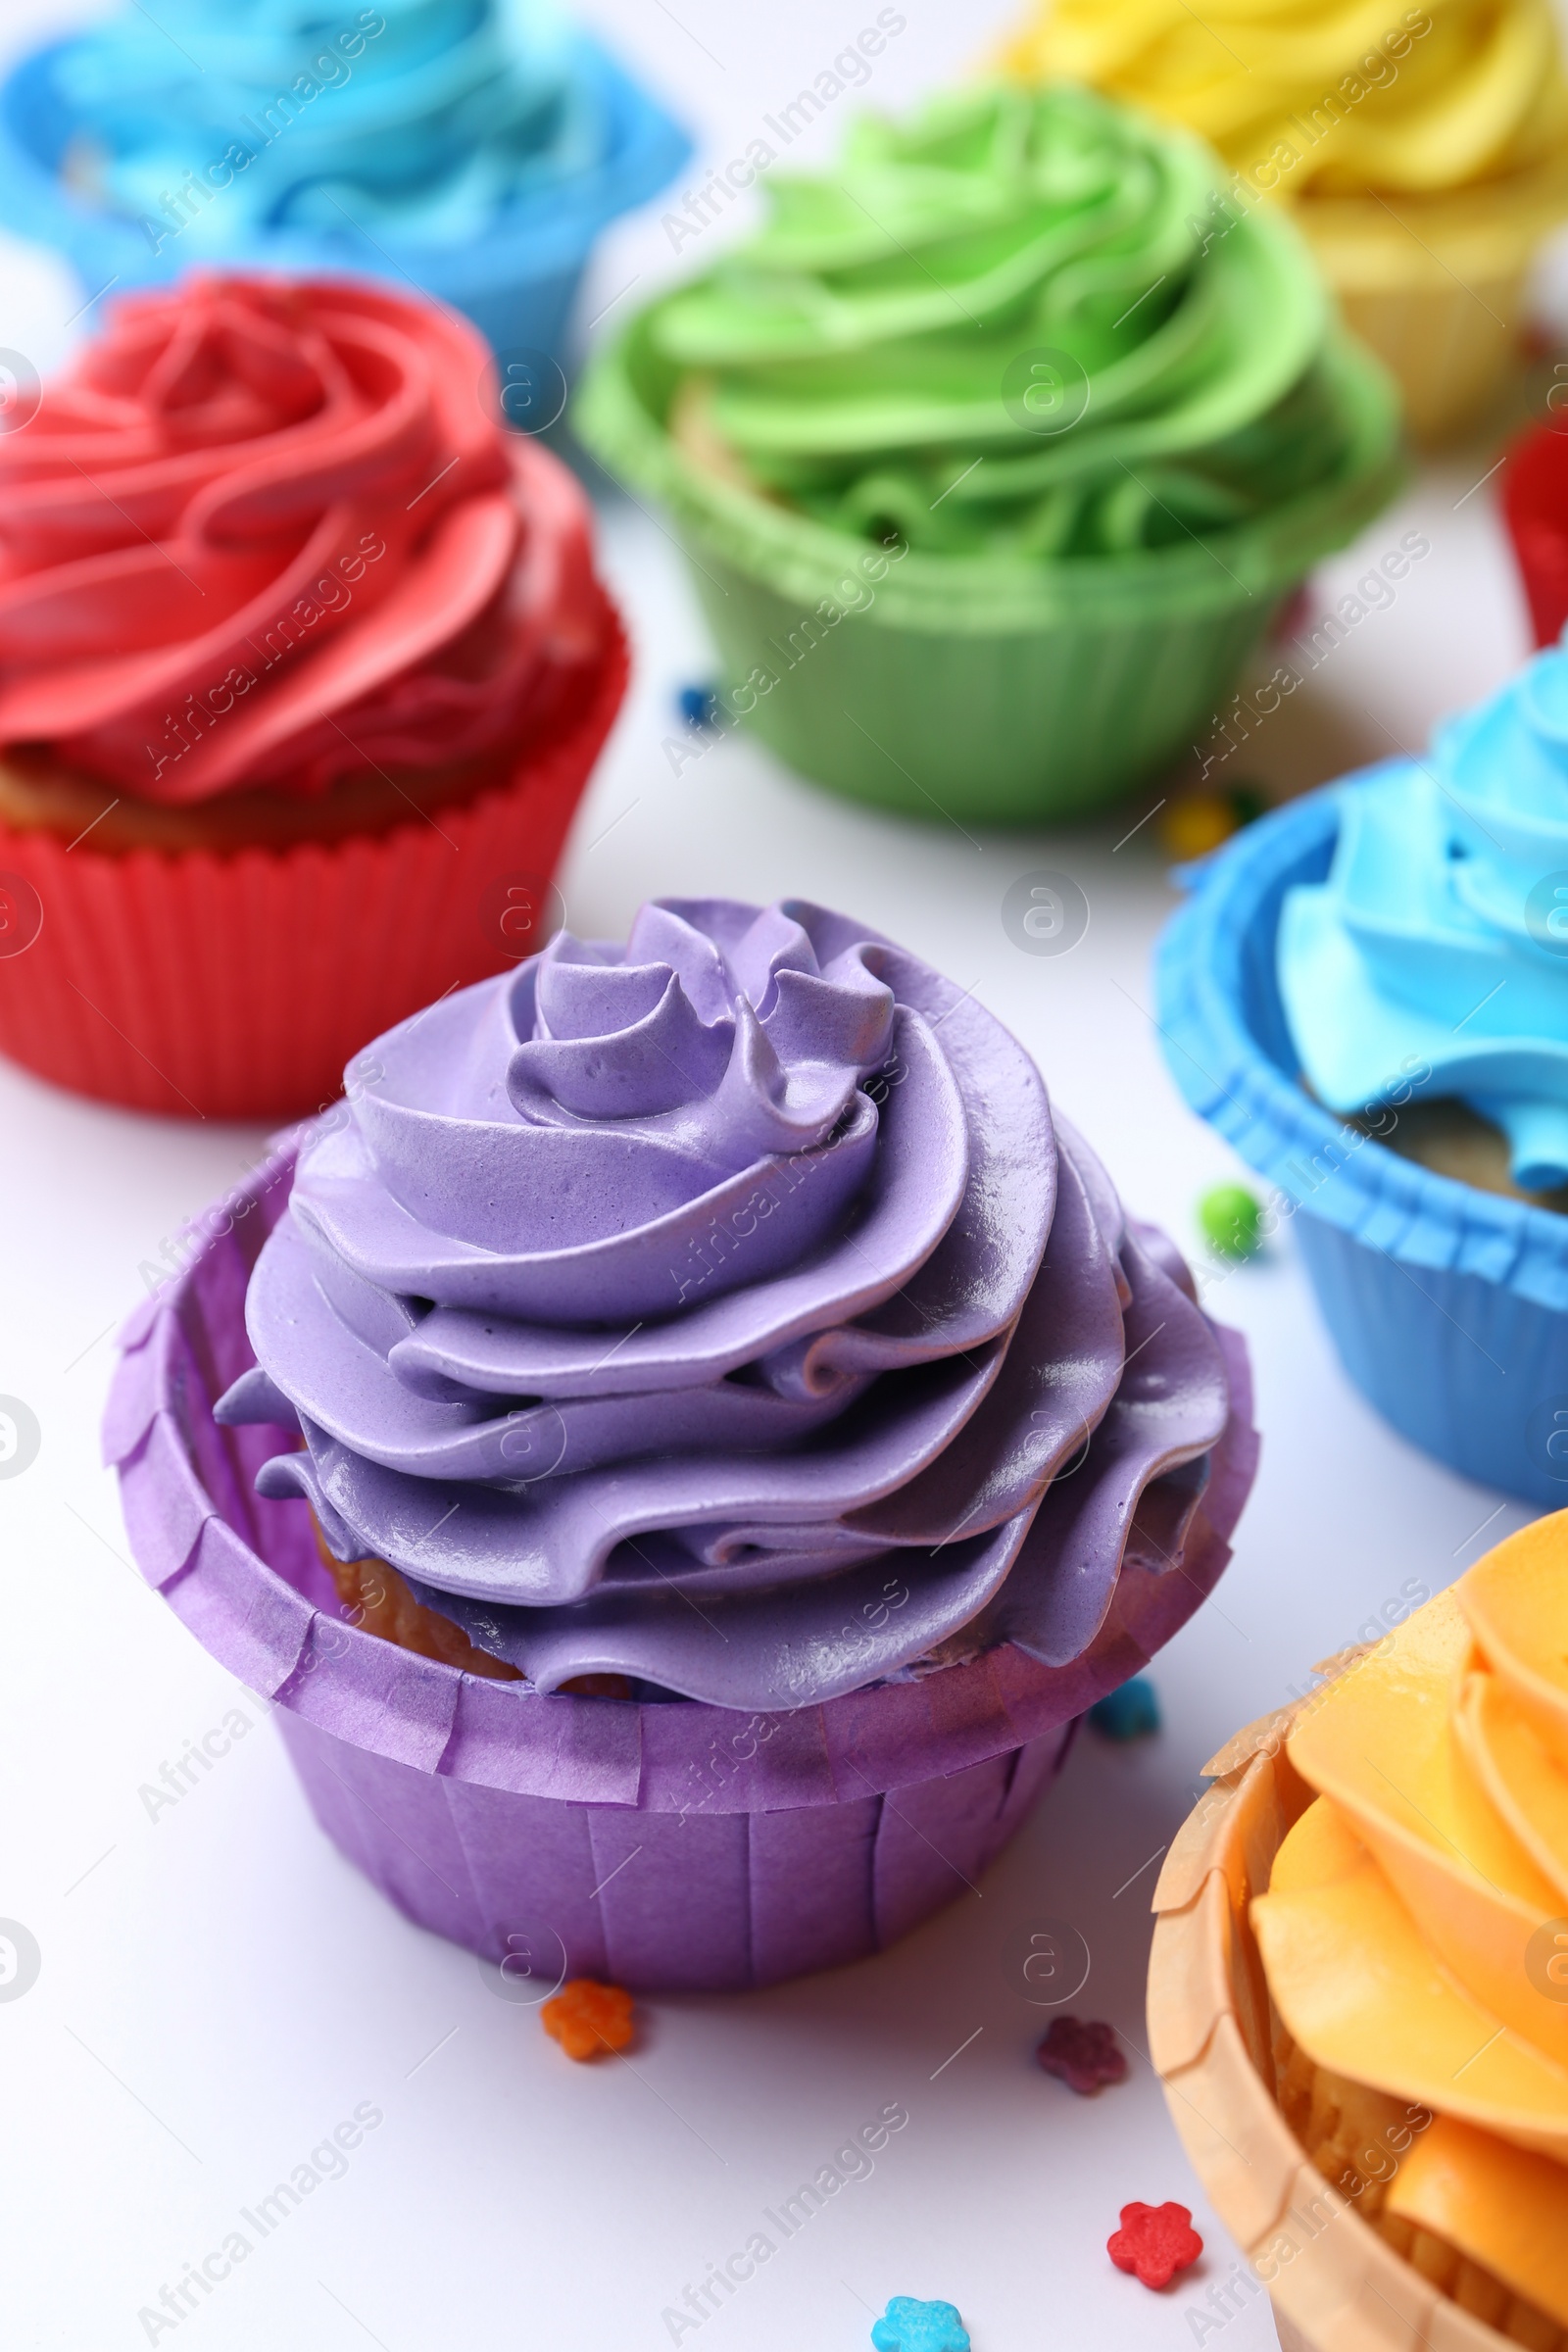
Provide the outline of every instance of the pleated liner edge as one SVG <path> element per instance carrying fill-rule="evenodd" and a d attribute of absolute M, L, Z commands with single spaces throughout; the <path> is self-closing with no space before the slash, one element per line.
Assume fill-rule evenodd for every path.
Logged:
<path fill-rule="evenodd" d="M 242 1314 L 250 1266 L 287 1200 L 291 1162 L 285 1153 L 255 1174 L 218 1213 L 188 1270 L 149 1299 L 127 1326 L 103 1432 L 139 1568 L 215 1657 L 275 1707 L 277 1721 L 320 1825 L 348 1858 L 412 1920 L 497 1960 L 523 1940 L 571 1969 L 645 1988 L 744 1989 L 878 1951 L 965 1889 L 1004 1845 L 1063 1757 L 1081 1712 L 1144 1664 L 1204 1599 L 1220 1574 L 1257 1461 L 1246 1349 L 1224 1330 L 1233 1410 L 1179 1573 L 1125 1566 L 1108 1618 L 1083 1658 L 1053 1670 L 1008 1644 L 925 1679 L 764 1717 L 683 1701 L 650 1705 L 531 1692 L 416 1657 L 343 1623 L 303 1505 L 257 1498 L 252 1477 L 286 1433 L 214 1424 L 213 1400 L 252 1359 Z"/>
<path fill-rule="evenodd" d="M 0 889 L 40 926 L 30 946 L 0 957 L 0 1051 L 56 1084 L 142 1110 L 207 1118 L 282 1119 L 335 1101 L 349 1057 L 371 1039 L 452 989 L 503 968 L 508 956 L 485 894 L 514 876 L 548 885 L 578 800 L 621 703 L 630 668 L 624 632 L 607 603 L 608 645 L 576 719 L 540 749 L 525 751 L 511 781 L 380 834 L 230 855 L 138 851 L 109 858 L 46 832 L 0 830 Z"/>

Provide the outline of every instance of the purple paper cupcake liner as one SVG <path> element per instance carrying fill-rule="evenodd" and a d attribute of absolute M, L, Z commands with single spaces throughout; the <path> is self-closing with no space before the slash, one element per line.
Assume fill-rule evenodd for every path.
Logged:
<path fill-rule="evenodd" d="M 784 1713 L 756 1715 L 686 1701 L 650 1704 L 539 1692 L 432 1662 L 346 1624 L 304 1503 L 257 1497 L 254 1473 L 293 1433 L 215 1424 L 212 1405 L 253 1358 L 243 1317 L 250 1267 L 288 1200 L 292 1159 L 280 1154 L 200 1222 L 198 1254 L 127 1326 L 105 1422 L 105 1456 L 118 1471 L 130 1545 L 142 1571 L 214 1657 L 270 1702 L 319 1823 L 341 1851 L 412 1920 L 501 1963 L 522 1946 L 555 1955 L 546 1975 L 604 1975 L 634 1988 L 739 1990 L 863 1957 L 888 1945 L 968 1886 L 1001 1850 L 1065 1754 L 1077 1717 L 1143 1665 L 1197 1608 L 1218 1579 L 1257 1463 L 1245 1345 L 1222 1328 L 1232 1411 L 1179 1564 L 1140 1543 L 1137 1518 L 1109 1612 L 1088 1651 L 1065 1667 L 1048 1668 L 1009 1642 L 964 1664 Z"/>

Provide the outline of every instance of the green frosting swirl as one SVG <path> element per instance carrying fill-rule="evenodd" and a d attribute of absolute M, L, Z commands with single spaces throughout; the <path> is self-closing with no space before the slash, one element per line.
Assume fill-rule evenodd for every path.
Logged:
<path fill-rule="evenodd" d="M 1215 536 L 1336 477 L 1349 458 L 1353 426 L 1325 297 L 1306 252 L 1287 223 L 1262 212 L 1233 220 L 1217 196 L 1219 166 L 1196 139 L 1072 84 L 1034 90 L 985 86 L 933 104 L 906 124 L 860 118 L 832 177 L 769 175 L 770 222 L 701 280 L 658 304 L 646 320 L 649 349 L 679 378 L 670 409 L 677 435 L 732 461 L 759 489 L 842 531 L 876 539 L 897 530 L 914 550 L 1034 558 L 1107 555 Z"/>

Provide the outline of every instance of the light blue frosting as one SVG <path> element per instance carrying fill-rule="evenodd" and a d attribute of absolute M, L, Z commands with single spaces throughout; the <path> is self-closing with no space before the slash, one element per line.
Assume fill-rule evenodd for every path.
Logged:
<path fill-rule="evenodd" d="M 190 172 L 202 187 L 226 169 L 221 202 L 190 207 L 177 248 L 189 260 L 229 252 L 247 236 L 285 230 L 342 233 L 345 212 L 363 229 L 414 244 L 449 245 L 487 230 L 504 208 L 595 169 L 614 134 L 597 75 L 583 68 L 583 40 L 542 0 L 160 0 L 156 15 L 130 7 L 66 45 L 55 68 L 55 88 L 74 126 L 66 163 L 71 176 L 110 212 L 160 225 Z"/>
<path fill-rule="evenodd" d="M 1306 1081 L 1331 1109 L 1357 1112 L 1414 1081 L 1423 1097 L 1457 1097 L 1504 1131 L 1515 1183 L 1532 1192 L 1568 1183 L 1568 652 L 1557 646 L 1540 655 L 1492 700 L 1439 727 L 1428 760 L 1392 761 L 1340 787 L 1341 824 L 1331 870 L 1323 884 L 1291 890 L 1282 908 L 1277 960 L 1285 1010 Z"/>

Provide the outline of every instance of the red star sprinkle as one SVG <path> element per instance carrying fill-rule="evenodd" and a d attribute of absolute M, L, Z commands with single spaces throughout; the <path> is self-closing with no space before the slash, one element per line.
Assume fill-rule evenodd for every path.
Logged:
<path fill-rule="evenodd" d="M 1086 2096 L 1096 2094 L 1102 2085 L 1122 2082 L 1128 2073 L 1127 2061 L 1117 2044 L 1113 2029 L 1102 2021 L 1080 2021 L 1069 2015 L 1054 2019 L 1036 2052 L 1039 2063 L 1046 2072 L 1062 2080 L 1076 2093 Z"/>
<path fill-rule="evenodd" d="M 1134 2201 L 1120 2209 L 1121 2228 L 1107 2240 L 1107 2251 L 1113 2264 L 1121 2271 L 1134 2274 L 1150 2289 L 1163 2289 L 1176 2274 L 1194 2263 L 1202 2250 L 1203 2240 L 1193 2229 L 1190 2210 L 1172 2201 L 1155 2206 Z"/>

